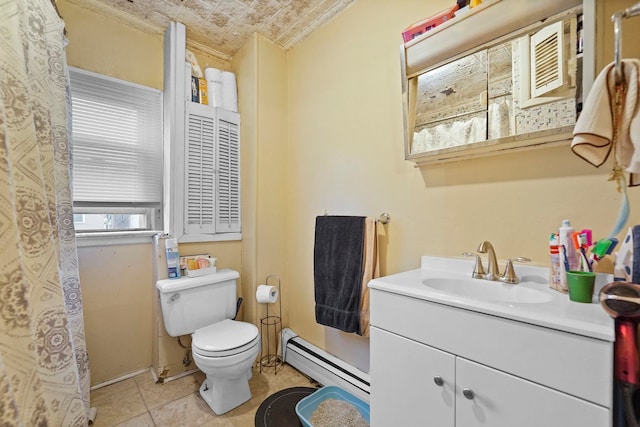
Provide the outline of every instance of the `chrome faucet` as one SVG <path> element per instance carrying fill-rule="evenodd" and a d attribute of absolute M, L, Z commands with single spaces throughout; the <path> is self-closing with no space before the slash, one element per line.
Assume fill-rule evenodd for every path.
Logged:
<path fill-rule="evenodd" d="M 492 245 L 489 241 L 482 241 L 478 247 L 477 252 L 480 253 L 488 253 L 488 267 L 485 276 L 486 280 L 498 280 L 499 270 L 495 253 L 494 249 Z"/>
<path fill-rule="evenodd" d="M 462 255 L 476 257 L 476 264 L 472 276 L 474 278 L 485 279 L 495 281 L 499 281 L 510 284 L 515 284 L 519 283 L 519 279 L 516 274 L 513 266 L 513 262 L 529 262 L 531 259 L 523 257 L 508 258 L 505 268 L 504 274 L 500 275 L 498 264 L 494 249 L 492 245 L 489 241 L 482 241 L 478 247 L 477 252 L 482 254 L 487 253 L 488 255 L 488 267 L 486 273 L 484 270 L 481 259 L 477 254 L 466 252 Z"/>

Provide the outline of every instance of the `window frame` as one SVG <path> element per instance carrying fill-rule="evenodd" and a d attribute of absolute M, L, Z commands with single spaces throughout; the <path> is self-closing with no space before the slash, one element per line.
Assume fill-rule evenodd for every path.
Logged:
<path fill-rule="evenodd" d="M 86 246 L 117 245 L 123 244 L 150 243 L 153 236 L 163 232 L 163 213 L 164 203 L 163 196 L 164 190 L 161 188 L 159 202 L 90 202 L 73 200 L 73 215 L 98 214 L 137 214 L 144 213 L 150 228 L 143 229 L 109 230 L 96 229 L 92 230 L 75 230 L 77 246 L 81 247 Z M 97 73 L 70 66 L 69 78 L 72 83 L 74 73 L 92 77 L 129 87 L 135 87 L 145 90 L 149 90 L 158 95 L 158 106 L 159 110 L 158 121 L 160 128 L 164 127 L 164 95 L 162 90 Z M 161 187 L 164 179 L 165 170 L 162 166 L 164 162 L 164 133 L 162 129 L 159 133 L 158 149 L 160 153 L 160 177 Z M 73 128 L 72 126 L 71 137 L 73 146 Z M 71 105 L 69 113 L 71 115 L 73 110 Z M 72 90 L 69 96 L 73 96 Z"/>

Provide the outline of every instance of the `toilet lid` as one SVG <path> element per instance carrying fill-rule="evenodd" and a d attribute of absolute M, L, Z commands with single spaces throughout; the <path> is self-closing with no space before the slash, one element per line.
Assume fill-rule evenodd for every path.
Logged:
<path fill-rule="evenodd" d="M 199 329 L 194 332 L 192 336 L 192 349 L 203 356 L 217 357 L 230 355 L 239 353 L 253 346 L 258 337 L 258 328 L 254 325 L 250 323 L 227 319 L 222 321 Z"/>

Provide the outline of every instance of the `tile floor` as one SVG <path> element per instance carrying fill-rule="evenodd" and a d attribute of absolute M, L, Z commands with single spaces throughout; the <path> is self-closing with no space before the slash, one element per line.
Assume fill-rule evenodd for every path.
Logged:
<path fill-rule="evenodd" d="M 259 368 L 255 366 L 250 384 L 252 399 L 239 407 L 219 416 L 212 411 L 200 396 L 198 391 L 205 375 L 200 372 L 162 384 L 156 384 L 150 371 L 91 392 L 91 406 L 97 407 L 97 414 L 93 427 L 198 426 L 253 427 L 255 414 L 263 400 L 272 394 L 285 388 L 298 386 L 315 387 L 315 383 L 286 363 L 275 375 L 272 367 L 259 373 Z"/>

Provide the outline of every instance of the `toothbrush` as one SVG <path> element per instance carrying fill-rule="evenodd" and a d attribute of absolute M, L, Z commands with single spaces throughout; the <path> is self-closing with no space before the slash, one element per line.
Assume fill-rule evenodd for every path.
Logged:
<path fill-rule="evenodd" d="M 609 249 L 612 245 L 612 240 L 603 238 L 597 241 L 592 250 L 592 256 L 598 261 L 603 257 L 608 254 Z M 617 245 L 617 240 L 616 243 Z"/>
<path fill-rule="evenodd" d="M 586 256 L 586 248 L 588 247 L 587 243 L 589 239 L 589 234 L 590 230 L 583 230 L 579 232 L 575 232 L 571 235 L 573 243 L 575 250 L 580 252 L 580 263 L 581 271 L 592 271 L 592 267 Z"/>
<path fill-rule="evenodd" d="M 588 271 L 591 272 L 592 270 L 592 265 L 588 260 L 586 255 L 586 251 L 588 239 L 587 233 L 585 233 L 581 232 L 578 237 L 578 241 L 580 245 L 581 260 L 583 261 L 583 265 L 582 267 L 583 271 L 587 271 L 583 269 L 588 267 Z"/>
<path fill-rule="evenodd" d="M 593 247 L 591 251 L 590 261 L 592 264 L 594 260 L 598 261 L 607 255 L 610 255 L 618 244 L 618 238 L 604 238 L 597 241 Z"/>
<path fill-rule="evenodd" d="M 565 271 L 570 271 L 569 260 L 568 262 L 567 254 L 567 250 L 565 245 L 562 245 L 563 257 L 565 269 Z"/>
<path fill-rule="evenodd" d="M 616 238 L 609 238 L 610 244 L 606 252 L 606 256 L 607 255 L 611 254 L 617 245 L 618 243 L 618 239 Z"/>
<path fill-rule="evenodd" d="M 585 267 L 585 265 L 589 272 L 592 272 L 592 263 L 587 259 L 586 252 L 584 248 L 581 248 L 581 260 L 582 260 L 584 264 L 582 270 L 583 271 L 588 271 L 584 269 Z"/>

